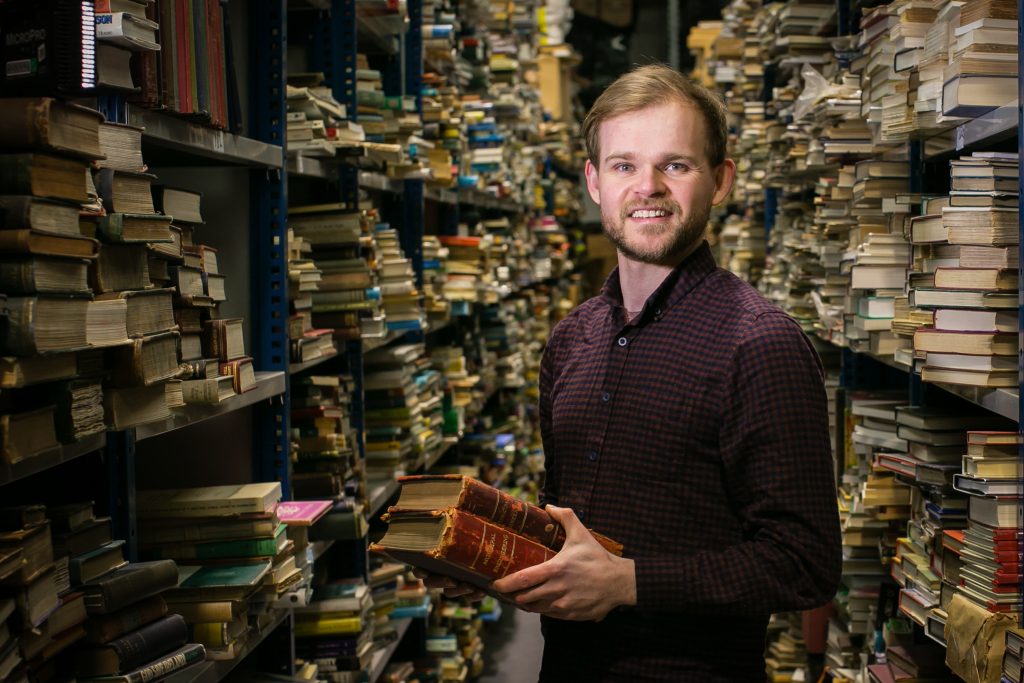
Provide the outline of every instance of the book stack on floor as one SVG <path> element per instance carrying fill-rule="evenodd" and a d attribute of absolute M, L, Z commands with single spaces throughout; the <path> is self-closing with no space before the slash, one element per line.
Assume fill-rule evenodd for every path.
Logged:
<path fill-rule="evenodd" d="M 275 511 L 281 496 L 280 482 L 178 489 L 139 491 L 137 495 L 140 546 L 143 556 L 180 558 L 178 584 L 164 595 L 170 611 L 183 617 L 192 629 L 193 637 L 207 644 L 210 658 L 231 659 L 237 656 L 252 634 L 261 634 L 274 620 L 276 616 L 270 605 L 295 571 L 295 560 L 287 560 L 295 549 Z"/>
<path fill-rule="evenodd" d="M 922 380 L 988 387 L 1017 386 L 1016 360 L 1018 315 L 1016 295 L 1019 272 L 1018 262 L 1017 154 L 977 153 L 951 162 L 951 193 L 947 200 L 928 204 L 942 211 L 914 219 L 913 229 L 918 243 L 929 244 L 933 253 L 940 253 L 949 260 L 934 269 L 931 280 L 913 290 L 914 306 L 933 311 L 933 324 L 916 330 L 914 338 L 915 354 L 924 357 Z"/>
<path fill-rule="evenodd" d="M 378 223 L 373 232 L 378 248 L 378 260 L 379 294 L 385 317 L 388 331 L 421 331 L 425 329 L 426 321 L 422 295 L 417 288 L 411 262 L 404 253 L 398 241 L 398 233 L 388 223 Z"/>
<path fill-rule="evenodd" d="M 331 328 L 313 328 L 312 319 L 312 292 L 318 291 L 322 274 L 312 257 L 312 246 L 308 240 L 289 229 L 288 236 L 289 301 L 290 305 L 289 328 L 290 354 L 292 363 L 302 363 L 332 355 L 338 351 Z"/>
<path fill-rule="evenodd" d="M 316 664 L 320 672 L 332 681 L 357 681 L 368 672 L 374 647 L 371 609 L 372 601 L 369 588 L 362 578 L 318 581 L 313 588 L 313 597 L 309 604 L 295 609 L 296 654 Z"/>
<path fill-rule="evenodd" d="M 298 500 L 346 498 L 365 503 L 366 493 L 365 479 L 357 448 L 356 437 L 351 424 L 351 377 L 343 375 L 306 375 L 292 378 L 292 404 L 291 423 L 295 456 L 292 478 L 293 497 Z"/>
<path fill-rule="evenodd" d="M 370 483 L 392 480 L 399 470 L 410 471 L 415 468 L 422 455 L 419 437 L 425 429 L 416 376 L 427 362 L 424 344 L 403 344 L 377 349 L 364 357 L 364 416 L 366 432 L 366 459 L 367 477 Z"/>
<path fill-rule="evenodd" d="M 103 400 L 100 380 L 90 376 L 77 379 L 79 356 L 89 355 L 84 349 L 126 342 L 124 311 L 92 300 L 88 263 L 96 258 L 99 243 L 80 234 L 79 209 L 89 201 L 90 164 L 104 155 L 99 132 L 102 116 L 98 112 L 48 98 L 0 99 L 0 117 L 5 121 L 0 139 L 0 163 L 6 170 L 0 179 L 0 284 L 5 296 L 5 324 L 0 346 L 4 358 L 5 389 L 58 380 L 73 380 L 26 390 L 5 391 L 0 409 L 6 436 L 1 459 L 10 466 L 57 447 L 58 440 L 70 442 L 102 430 L 97 404 Z"/>

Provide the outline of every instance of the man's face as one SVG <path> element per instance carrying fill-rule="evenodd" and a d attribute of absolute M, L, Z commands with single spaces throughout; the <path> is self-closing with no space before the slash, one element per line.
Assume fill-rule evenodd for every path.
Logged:
<path fill-rule="evenodd" d="M 711 206 L 729 195 L 736 167 L 730 159 L 716 168 L 711 167 L 706 154 L 707 129 L 703 117 L 693 105 L 670 101 L 610 118 L 602 123 L 599 132 L 600 159 L 597 168 L 589 160 L 585 168 L 589 193 L 601 210 L 604 231 L 619 251 L 629 259 L 644 263 L 674 266 L 703 236 Z"/>

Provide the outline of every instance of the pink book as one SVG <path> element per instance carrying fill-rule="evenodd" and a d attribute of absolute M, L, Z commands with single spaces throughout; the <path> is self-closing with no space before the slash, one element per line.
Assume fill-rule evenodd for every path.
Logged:
<path fill-rule="evenodd" d="M 301 526 L 310 526 L 330 510 L 333 505 L 333 501 L 283 501 L 277 505 L 277 514 L 281 521 L 288 525 Z"/>

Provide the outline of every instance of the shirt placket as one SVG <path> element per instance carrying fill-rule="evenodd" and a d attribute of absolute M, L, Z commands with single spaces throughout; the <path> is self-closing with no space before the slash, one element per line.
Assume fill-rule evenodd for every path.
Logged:
<path fill-rule="evenodd" d="M 627 325 L 610 336 L 606 367 L 593 412 L 593 427 L 589 432 L 584 444 L 582 469 L 586 474 L 586 484 L 582 491 L 582 503 L 575 510 L 578 517 L 585 521 L 592 500 L 602 461 L 606 454 L 605 448 L 617 399 L 616 392 L 620 386 L 632 346 L 639 330 L 637 326 Z M 617 328 L 612 324 L 612 331 Z"/>

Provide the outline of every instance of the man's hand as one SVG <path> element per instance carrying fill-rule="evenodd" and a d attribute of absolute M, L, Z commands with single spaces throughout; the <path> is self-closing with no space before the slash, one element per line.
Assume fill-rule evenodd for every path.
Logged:
<path fill-rule="evenodd" d="M 616 606 L 636 604 L 636 584 L 633 560 L 617 557 L 603 548 L 577 518 L 571 509 L 548 505 L 546 509 L 566 530 L 566 541 L 557 555 L 549 561 L 517 572 L 494 582 L 493 587 L 513 600 L 516 605 L 526 610 L 566 620 L 599 621 Z"/>
<path fill-rule="evenodd" d="M 465 597 L 472 602 L 478 602 L 484 598 L 485 594 L 474 586 L 448 577 L 431 573 L 419 568 L 414 568 L 413 572 L 416 577 L 422 579 L 426 588 L 442 588 L 446 597 L 451 598 Z"/>

